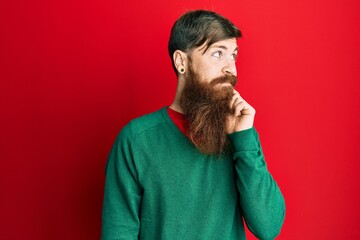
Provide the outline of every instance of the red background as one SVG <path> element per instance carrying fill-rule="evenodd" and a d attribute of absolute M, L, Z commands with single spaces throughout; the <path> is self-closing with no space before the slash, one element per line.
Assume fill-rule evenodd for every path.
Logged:
<path fill-rule="evenodd" d="M 240 48 L 238 65 L 239 83 L 237 89 L 257 110 L 256 126 L 259 131 L 269 168 L 282 190 L 287 204 L 286 220 L 279 239 L 360 239 L 359 217 L 360 213 L 359 163 L 360 131 L 359 120 L 360 106 L 360 13 L 360 2 L 354 0 L 342 1 L 316 0 L 290 1 L 286 0 L 258 1 L 202 0 L 195 3 L 185 0 L 157 1 L 2 1 L 0 5 L 0 160 L 0 239 L 99 239 L 104 179 L 104 166 L 111 146 L 119 130 L 132 118 L 158 109 L 171 103 L 175 93 L 176 81 L 167 52 L 167 45 L 170 29 L 176 18 L 187 10 L 202 8 L 214 10 L 226 16 L 242 29 L 244 38 L 238 42 Z"/>

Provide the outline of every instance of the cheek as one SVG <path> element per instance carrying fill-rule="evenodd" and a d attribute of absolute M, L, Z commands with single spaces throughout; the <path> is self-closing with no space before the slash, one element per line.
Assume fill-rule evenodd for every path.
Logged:
<path fill-rule="evenodd" d="M 211 80 L 220 76 L 221 75 L 221 71 L 218 69 L 216 65 L 210 65 L 212 66 L 207 65 L 199 67 L 199 73 L 201 77 L 204 81 L 210 82 Z"/>

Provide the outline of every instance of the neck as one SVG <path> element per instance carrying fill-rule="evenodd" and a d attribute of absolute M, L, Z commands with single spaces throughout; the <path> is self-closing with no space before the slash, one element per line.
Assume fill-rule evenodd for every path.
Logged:
<path fill-rule="evenodd" d="M 169 107 L 170 108 L 175 111 L 180 113 L 184 113 L 183 112 L 180 106 L 179 101 L 177 97 L 176 96 L 173 102 Z"/>
<path fill-rule="evenodd" d="M 183 88 L 185 79 L 181 77 L 183 76 L 181 75 L 178 79 L 178 83 L 175 97 L 172 103 L 169 107 L 170 108 L 175 111 L 180 113 L 184 113 L 183 112 L 180 105 L 180 98 Z"/>

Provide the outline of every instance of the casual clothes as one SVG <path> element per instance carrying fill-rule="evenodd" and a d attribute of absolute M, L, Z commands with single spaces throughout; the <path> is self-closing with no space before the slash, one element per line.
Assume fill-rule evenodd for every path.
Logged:
<path fill-rule="evenodd" d="M 184 134 L 179 130 L 169 117 L 166 107 L 158 111 L 133 120 L 123 128 L 116 140 L 106 166 L 106 178 L 103 211 L 102 240 L 116 239 L 167 240 L 187 239 L 234 240 L 245 239 L 244 228 L 242 218 L 244 218 L 250 230 L 260 239 L 274 239 L 280 231 L 285 216 L 285 205 L 283 197 L 277 185 L 267 170 L 257 132 L 253 128 L 228 135 L 233 150 L 220 156 L 211 156 L 200 153 Z"/>

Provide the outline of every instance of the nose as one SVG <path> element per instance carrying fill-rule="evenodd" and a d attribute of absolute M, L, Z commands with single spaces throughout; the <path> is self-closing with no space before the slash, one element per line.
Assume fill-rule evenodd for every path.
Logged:
<path fill-rule="evenodd" d="M 228 74 L 236 76 L 237 75 L 236 64 L 235 66 L 235 61 L 234 61 L 230 59 L 226 60 L 225 62 L 222 70 L 223 74 L 229 75 Z"/>

